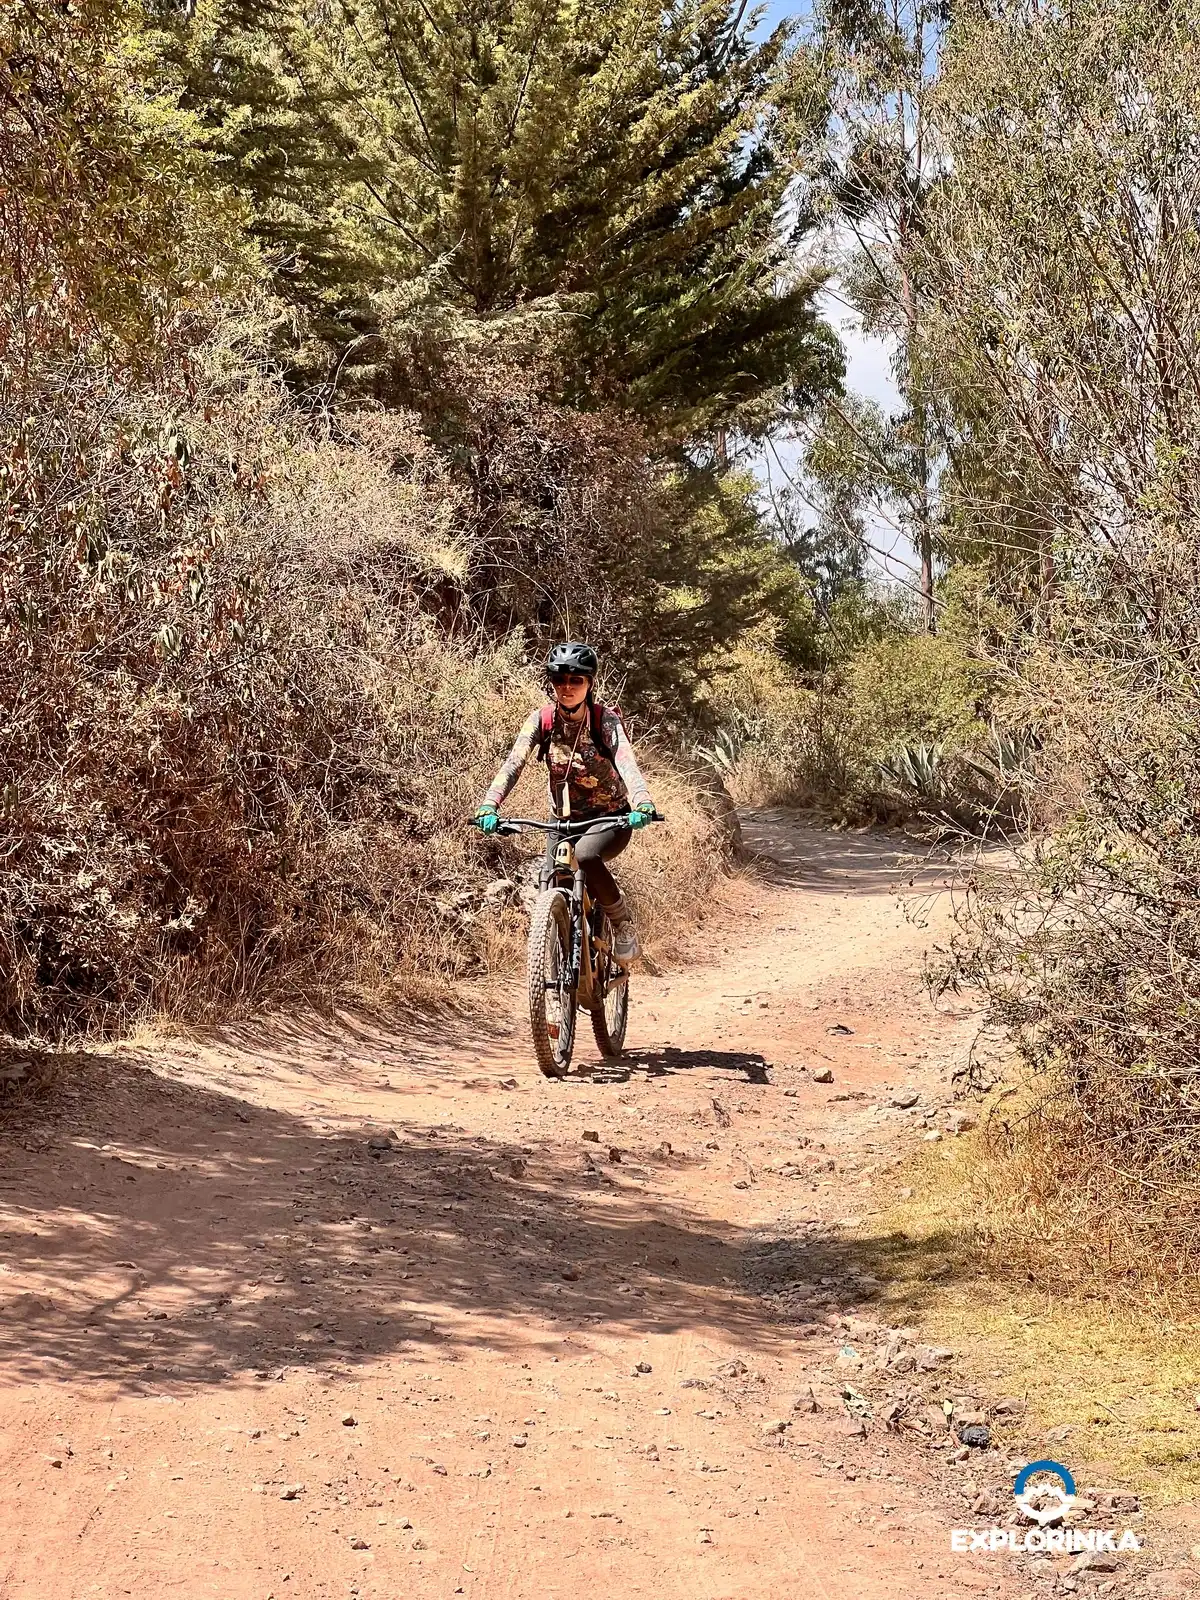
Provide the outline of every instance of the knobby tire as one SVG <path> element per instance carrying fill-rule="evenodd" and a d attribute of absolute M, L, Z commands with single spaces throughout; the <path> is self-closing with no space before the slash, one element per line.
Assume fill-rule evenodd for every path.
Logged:
<path fill-rule="evenodd" d="M 539 896 L 531 918 L 527 951 L 527 981 L 532 1040 L 538 1065 L 544 1075 L 551 1078 L 565 1077 L 570 1065 L 576 1018 L 576 997 L 573 987 L 558 987 L 560 975 L 570 968 L 570 914 L 564 894 L 548 889 Z M 552 1037 L 550 1027 L 558 1026 L 557 1038 Z M 554 997 L 556 992 L 561 998 L 561 1010 Z"/>
<path fill-rule="evenodd" d="M 628 975 L 617 969 L 612 957 L 613 927 L 604 916 L 600 922 L 599 933 L 608 948 L 594 947 L 596 995 L 591 1012 L 592 1029 L 597 1046 L 604 1057 L 615 1058 L 623 1053 L 628 1017 L 629 991 Z M 598 997 L 606 990 L 603 1000 Z"/>

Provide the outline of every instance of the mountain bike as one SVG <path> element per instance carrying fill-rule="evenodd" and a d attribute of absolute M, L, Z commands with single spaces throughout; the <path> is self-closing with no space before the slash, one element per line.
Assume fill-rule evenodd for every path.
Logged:
<path fill-rule="evenodd" d="M 575 1041 L 578 1008 L 590 1011 L 593 1035 L 603 1057 L 621 1056 L 627 1027 L 629 998 L 629 974 L 613 955 L 613 929 L 601 905 L 592 902 L 575 855 L 575 840 L 593 829 L 622 826 L 624 818 L 600 817 L 578 822 L 513 818 L 501 821 L 496 832 L 512 836 L 528 828 L 553 836 L 555 846 L 542 862 L 538 882 L 539 894 L 532 911 L 527 950 L 527 974 L 530 1021 L 536 1060 L 544 1076 L 561 1080 L 568 1072 Z"/>

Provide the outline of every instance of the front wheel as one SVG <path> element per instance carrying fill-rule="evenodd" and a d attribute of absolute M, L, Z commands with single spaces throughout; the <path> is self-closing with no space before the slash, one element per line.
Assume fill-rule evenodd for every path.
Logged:
<path fill-rule="evenodd" d="M 561 891 L 547 890 L 542 893 L 535 904 L 530 925 L 527 955 L 527 976 L 531 1029 L 535 1054 L 539 1068 L 546 1077 L 563 1078 L 568 1071 L 573 1047 L 576 1017 L 576 997 L 571 974 L 571 919 L 566 899 Z"/>
<path fill-rule="evenodd" d="M 614 961 L 612 952 L 614 933 L 612 925 L 602 913 L 598 913 L 593 938 L 594 966 L 594 995 L 591 1012 L 592 1029 L 596 1043 L 602 1055 L 609 1058 L 619 1057 L 623 1051 L 628 1018 L 629 982 L 627 973 Z"/>

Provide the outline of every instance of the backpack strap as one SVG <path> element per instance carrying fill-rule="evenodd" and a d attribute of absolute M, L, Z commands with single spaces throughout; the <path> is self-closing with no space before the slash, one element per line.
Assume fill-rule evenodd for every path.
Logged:
<path fill-rule="evenodd" d="M 548 754 L 556 712 L 555 705 L 548 703 L 542 707 L 539 716 L 537 739 L 537 759 L 544 762 L 548 760 Z"/>
<path fill-rule="evenodd" d="M 603 729 L 603 716 L 608 715 L 614 716 L 618 722 L 622 721 L 620 710 L 614 706 L 606 706 L 593 700 L 591 708 L 591 735 L 594 746 L 610 763 L 615 762 L 615 750 L 610 747 Z"/>

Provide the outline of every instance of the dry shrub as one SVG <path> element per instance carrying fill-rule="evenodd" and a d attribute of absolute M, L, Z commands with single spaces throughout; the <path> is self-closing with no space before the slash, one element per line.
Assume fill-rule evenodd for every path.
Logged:
<path fill-rule="evenodd" d="M 217 387 L 194 358 L 150 389 L 76 358 L 43 391 L 3 414 L 9 511 L 0 558 L 2 594 L 0 777 L 6 870 L 0 889 L 4 1024 L 13 1030 L 112 1027 L 151 1007 L 191 1017 L 239 1003 L 376 988 L 403 972 L 458 977 L 499 960 L 511 946 L 482 891 L 500 868 L 464 823 L 536 692 L 517 641 L 448 636 L 438 621 L 447 587 L 462 581 L 465 518 L 442 460 L 409 418 L 368 414 L 332 432 L 299 419 L 273 380 L 245 372 Z M 659 785 L 676 814 L 670 842 L 650 843 L 630 877 L 651 922 L 684 913 L 716 867 L 700 847 L 711 830 L 682 780 L 663 770 Z M 227 351 L 209 349 L 207 367 L 227 366 Z"/>
<path fill-rule="evenodd" d="M 1071 1294 L 1182 1316 L 1196 1315 L 1194 1187 L 1181 1146 L 1168 1153 L 1154 1149 L 1158 1140 L 1144 1140 L 1154 1153 L 1144 1170 L 1136 1167 L 1140 1155 L 1126 1135 L 1130 1127 L 1150 1127 L 1148 1108 L 1134 1085 L 1120 1084 L 1105 1096 L 1106 1116 L 1093 1120 L 1093 1103 L 1077 1098 L 1065 1082 L 1051 1086 L 1041 1075 L 1022 1081 L 1015 1097 L 1003 1100 L 985 1120 L 973 1154 L 956 1175 L 955 1217 L 978 1252 L 998 1269 L 1019 1270 L 1026 1281 L 1059 1295 L 1069 1280 Z"/>
<path fill-rule="evenodd" d="M 1029 1074 L 1022 1117 L 994 1124 L 991 1181 L 998 1195 L 1007 1188 L 1010 1235 L 1050 1271 L 1060 1243 L 1087 1251 L 1113 1284 L 1135 1293 L 1191 1293 L 1200 1239 L 1200 1078 L 1195 1055 L 1200 1004 L 1200 845 L 1194 821 L 1200 813 L 1200 683 L 1179 638 L 1158 642 L 1135 628 L 1143 644 L 1118 663 L 1091 654 L 1073 663 L 1058 650 L 1034 654 L 1026 668 L 1027 707 L 1041 716 L 1048 735 L 1030 796 L 1043 832 L 1001 864 L 978 870 L 960 909 L 961 932 L 954 946 L 953 980 L 986 993 L 990 1023 L 1004 1033 Z M 1180 593 L 1172 612 L 1180 627 L 1195 628 L 1193 591 Z"/>

